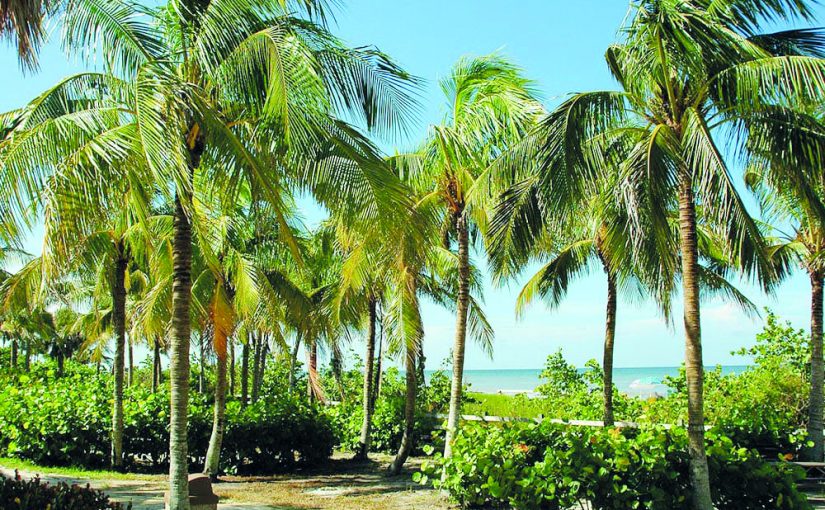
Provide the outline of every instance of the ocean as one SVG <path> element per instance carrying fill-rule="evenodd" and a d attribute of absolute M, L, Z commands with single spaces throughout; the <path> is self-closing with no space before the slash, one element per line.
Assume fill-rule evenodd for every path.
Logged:
<path fill-rule="evenodd" d="M 465 383 L 470 385 L 470 390 L 483 393 L 505 393 L 509 394 L 524 393 L 533 393 L 534 389 L 542 383 L 540 377 L 541 369 L 492 369 L 490 370 L 465 370 L 464 375 Z M 665 377 L 678 375 L 679 367 L 639 367 L 633 368 L 623 367 L 614 369 L 613 376 L 614 384 L 619 391 L 631 395 L 638 396 L 665 395 L 669 389 L 661 383 Z M 734 373 L 742 373 L 748 366 L 722 366 L 723 374 Z M 716 367 L 706 367 L 710 371 Z"/>

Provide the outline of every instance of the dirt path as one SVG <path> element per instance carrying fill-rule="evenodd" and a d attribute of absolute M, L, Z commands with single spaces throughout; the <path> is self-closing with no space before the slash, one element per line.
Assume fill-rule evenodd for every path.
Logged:
<path fill-rule="evenodd" d="M 449 504 L 437 491 L 414 484 L 411 480 L 411 470 L 420 464 L 420 460 L 412 459 L 408 470 L 398 477 L 385 476 L 390 456 L 376 455 L 367 463 L 355 463 L 337 454 L 325 467 L 304 472 L 266 477 L 222 477 L 221 482 L 213 484 L 213 490 L 220 498 L 219 510 L 352 510 L 405 509 L 438 510 L 451 508 Z M 52 483 L 63 482 L 71 484 L 87 485 L 105 491 L 113 501 L 131 502 L 134 510 L 160 510 L 164 508 L 163 493 L 166 488 L 165 477 L 160 476 L 134 480 L 89 479 L 52 474 L 44 472 L 21 471 L 21 477 L 32 478 L 39 474 L 41 479 Z M 0 466 L 0 473 L 9 477 L 14 475 L 14 471 Z"/>

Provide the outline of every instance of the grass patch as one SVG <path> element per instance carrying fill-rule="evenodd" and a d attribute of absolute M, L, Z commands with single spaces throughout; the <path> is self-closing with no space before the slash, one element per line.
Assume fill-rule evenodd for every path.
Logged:
<path fill-rule="evenodd" d="M 462 414 L 475 415 L 484 415 L 510 417 L 535 418 L 546 413 L 544 402 L 538 398 L 530 398 L 522 394 L 517 395 L 491 394 L 469 392 L 462 406 Z"/>
<path fill-rule="evenodd" d="M 41 466 L 27 461 L 14 458 L 4 457 L 0 457 L 0 466 L 8 469 L 26 471 L 42 475 L 56 475 L 74 478 L 80 478 L 94 480 L 142 480 L 149 481 L 162 479 L 164 475 L 152 475 L 128 473 L 123 473 L 114 471 L 98 470 L 89 470 L 81 468 L 71 467 L 57 467 Z"/>

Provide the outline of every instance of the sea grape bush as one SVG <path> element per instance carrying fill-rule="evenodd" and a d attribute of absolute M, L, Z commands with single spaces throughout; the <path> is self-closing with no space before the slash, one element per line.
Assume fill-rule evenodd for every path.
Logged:
<path fill-rule="evenodd" d="M 464 507 L 510 507 L 528 509 L 566 509 L 588 501 L 593 509 L 686 509 L 690 507 L 687 437 L 683 429 L 666 430 L 661 428 L 634 429 L 571 427 L 545 422 L 539 425 L 509 425 L 502 427 L 468 425 L 456 436 L 452 457 L 448 459 L 437 457 L 425 463 L 414 478 L 423 483 L 430 482 L 447 491 L 454 500 Z M 796 482 L 805 475 L 790 464 L 765 462 L 755 451 L 737 447 L 729 438 L 710 432 L 707 436 L 709 462 L 715 507 L 719 509 L 763 508 L 796 509 L 810 508 L 804 495 L 796 489 Z"/>
<path fill-rule="evenodd" d="M 72 465 L 87 468 L 106 468 L 110 446 L 111 414 L 111 377 L 79 364 L 67 363 L 65 375 L 57 378 L 50 364 L 34 365 L 31 374 L 0 377 L 0 454 L 21 458 L 42 465 Z M 267 396 L 243 409 L 237 401 L 228 402 L 226 415 L 227 425 L 223 446 L 222 470 L 235 473 L 265 473 L 318 463 L 330 455 L 335 442 L 331 421 L 320 409 L 285 394 L 279 397 Z M 127 470 L 160 472 L 168 466 L 169 393 L 166 389 L 154 393 L 143 387 L 127 388 L 124 403 L 124 446 Z M 192 469 L 202 469 L 212 423 L 212 406 L 205 396 L 192 391 L 190 400 L 188 436 Z"/>
<path fill-rule="evenodd" d="M 0 508 L 7 510 L 42 510 L 46 509 L 59 510 L 128 510 L 132 508 L 131 504 L 124 505 L 119 503 L 110 502 L 108 497 L 101 491 L 91 489 L 88 485 L 84 487 L 62 483 L 52 484 L 43 482 L 39 479 L 23 480 L 16 471 L 14 478 L 8 478 L 0 475 Z"/>

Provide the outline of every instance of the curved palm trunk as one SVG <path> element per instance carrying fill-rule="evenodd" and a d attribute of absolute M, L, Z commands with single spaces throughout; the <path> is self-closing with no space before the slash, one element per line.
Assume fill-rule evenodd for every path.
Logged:
<path fill-rule="evenodd" d="M 823 275 L 817 271 L 810 271 L 811 288 L 811 380 L 809 400 L 809 416 L 807 430 L 809 439 L 813 442 L 813 446 L 805 452 L 809 460 L 817 462 L 822 462 L 825 455 L 825 438 L 823 434 L 823 379 L 825 375 L 823 371 Z"/>
<path fill-rule="evenodd" d="M 395 475 L 399 474 L 411 451 L 414 443 L 413 433 L 414 427 L 417 385 L 416 368 L 416 356 L 412 349 L 408 346 L 405 358 L 405 371 L 406 387 L 405 410 L 405 421 L 403 434 L 399 450 L 389 468 L 390 474 Z"/>
<path fill-rule="evenodd" d="M 217 357 L 216 370 L 215 399 L 214 405 L 213 426 L 208 447 L 204 469 L 204 474 L 208 475 L 213 479 L 217 478 L 219 467 L 221 447 L 225 429 L 225 419 L 227 372 L 227 354 L 226 337 L 216 329 L 214 341 L 215 352 Z"/>
<path fill-rule="evenodd" d="M 318 361 L 318 349 L 316 340 L 312 340 L 308 345 L 308 396 L 310 401 L 318 401 L 323 402 L 324 396 L 317 365 Z"/>
<path fill-rule="evenodd" d="M 469 235 L 466 215 L 462 214 L 456 219 L 456 226 L 458 241 L 458 269 L 459 275 L 456 317 L 456 329 L 453 353 L 452 378 L 450 404 L 446 434 L 444 457 L 451 457 L 452 440 L 456 432 L 460 418 L 463 383 L 463 375 L 466 338 L 467 315 L 469 302 Z"/>
<path fill-rule="evenodd" d="M 713 506 L 711 497 L 708 466 L 704 440 L 703 381 L 703 364 L 700 323 L 700 312 L 698 278 L 698 249 L 697 244 L 695 203 L 690 172 L 685 170 L 680 174 L 679 191 L 679 226 L 682 262 L 682 272 L 686 353 L 685 359 L 688 395 L 688 428 L 690 463 L 690 476 L 692 487 L 693 509 L 698 510 L 712 510 Z"/>
<path fill-rule="evenodd" d="M 363 419 L 358 446 L 357 446 L 355 458 L 361 460 L 365 460 L 368 456 L 371 424 L 373 408 L 373 376 L 376 326 L 376 300 L 371 296 L 368 301 L 369 313 L 369 317 L 368 332 L 366 341 L 365 364 L 365 369 L 363 385 L 363 400 L 362 404 L 363 414 Z"/>
<path fill-rule="evenodd" d="M 171 391 L 170 414 L 170 435 L 169 510 L 189 510 L 188 489 L 188 463 L 189 459 L 187 438 L 189 387 L 188 383 L 190 367 L 189 354 L 191 331 L 190 319 L 192 235 L 191 226 L 180 201 L 180 197 L 176 197 L 174 219 L 173 261 L 172 331 L 170 347 L 170 385 Z M 199 161 L 199 154 L 192 157 L 192 168 L 197 168 Z"/>
<path fill-rule="evenodd" d="M 614 422 L 613 397 L 613 364 L 617 301 L 616 283 L 614 274 L 606 269 L 608 286 L 607 287 L 606 324 L 603 358 L 603 380 L 604 402 L 604 426 L 612 426 Z"/>
<path fill-rule="evenodd" d="M 123 414 L 124 368 L 125 333 L 125 274 L 128 262 L 122 256 L 116 259 L 111 289 L 113 306 L 112 311 L 112 318 L 115 341 L 114 372 L 114 390 L 112 422 L 112 439 L 110 463 L 113 468 L 117 469 L 121 468 L 123 459 L 123 431 L 124 427 Z"/>

